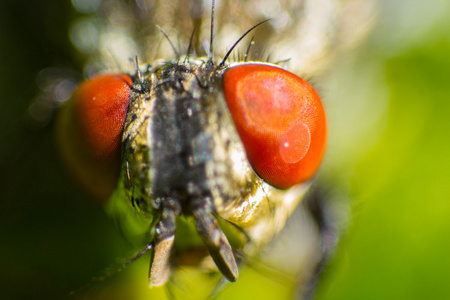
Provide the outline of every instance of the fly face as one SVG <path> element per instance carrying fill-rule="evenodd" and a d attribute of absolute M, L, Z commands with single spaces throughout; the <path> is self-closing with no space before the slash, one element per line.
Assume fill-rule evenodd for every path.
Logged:
<path fill-rule="evenodd" d="M 259 243 L 271 237 L 282 225 L 299 200 L 305 186 L 299 186 L 290 193 L 272 187 L 257 175 L 245 155 L 250 146 L 245 147 L 229 109 L 225 97 L 234 86 L 223 79 L 230 68 L 215 66 L 209 61 L 197 61 L 175 64 L 165 63 L 148 68 L 146 72 L 135 77 L 122 140 L 122 170 L 119 185 L 112 197 L 111 203 L 122 210 L 127 206 L 127 210 L 137 210 L 146 219 L 154 224 L 151 231 L 154 248 L 149 281 L 154 285 L 164 284 L 168 278 L 170 253 L 175 240 L 176 218 L 182 214 L 192 219 L 199 234 L 218 268 L 228 280 L 235 281 L 239 275 L 232 248 L 214 218 L 222 218 L 246 230 L 253 241 Z M 319 99 L 304 99 L 312 95 L 295 95 L 295 102 L 302 102 L 294 117 L 300 127 L 308 125 L 310 129 L 306 150 L 302 147 L 305 137 L 301 138 L 293 150 L 298 157 L 293 162 L 289 161 L 287 168 L 309 156 L 304 153 L 320 144 L 319 153 L 312 158 L 322 157 L 324 141 L 324 117 L 322 109 Z M 276 141 L 268 140 L 266 145 L 257 144 L 256 152 L 268 152 L 274 143 L 282 144 L 283 134 L 276 131 Z M 286 72 L 273 65 L 252 65 L 273 72 Z M 305 177 L 305 168 L 303 163 L 293 170 Z M 270 163 L 263 163 L 262 176 L 268 177 L 266 169 L 271 167 Z M 247 110 L 260 108 L 245 107 L 244 111 L 250 116 L 254 113 Z M 297 128 L 290 125 L 283 129 L 288 131 Z M 274 152 L 271 156 L 280 156 L 279 148 Z M 276 111 L 273 118 L 279 118 L 280 111 Z M 257 101 L 251 101 L 252 106 L 258 106 Z M 273 221 L 267 223 L 268 214 Z M 319 158 L 313 168 L 317 169 Z M 246 65 L 236 66 L 238 70 Z M 246 93 L 260 93 L 256 90 Z M 255 112 L 264 116 L 262 111 Z"/>
<path fill-rule="evenodd" d="M 247 63 L 248 55 L 243 55 L 242 63 L 215 63 L 212 54 L 205 58 L 190 59 L 189 54 L 183 59 L 173 50 L 178 58 L 136 68 L 134 75 L 105 75 L 90 80 L 81 86 L 60 119 L 60 140 L 63 156 L 85 186 L 100 198 L 109 198 L 106 208 L 126 232 L 132 235 L 143 233 L 153 250 L 149 277 L 152 285 L 162 285 L 168 280 L 174 246 L 178 257 L 184 255 L 179 249 L 195 248 L 197 244 L 178 247 L 177 242 L 183 238 L 174 234 L 180 222 L 193 229 L 192 241 L 198 233 L 220 272 L 230 281 L 235 281 L 239 275 L 234 253 L 251 254 L 280 231 L 302 197 L 323 156 L 326 136 L 325 115 L 319 96 L 307 82 L 275 65 L 264 63 Z M 257 35 L 254 48 L 258 51 L 270 45 L 279 59 L 292 58 L 294 67 L 307 74 L 321 74 L 331 56 L 329 52 L 335 39 L 324 39 L 325 34 L 333 35 L 337 32 L 328 29 L 338 27 L 335 6 L 326 6 L 319 12 L 314 1 L 286 1 L 272 10 L 280 16 L 274 26 Z M 155 34 L 154 23 L 170 23 L 175 29 L 188 23 L 189 16 L 185 9 L 179 10 L 184 1 L 173 1 L 177 4 L 170 8 L 161 1 L 132 1 L 128 9 L 121 9 L 116 0 L 104 1 L 105 14 L 110 21 L 100 31 L 122 33 L 119 38 L 105 39 L 114 57 L 128 58 L 138 55 L 152 61 L 155 54 L 167 57 L 167 50 L 158 46 L 162 34 Z M 246 9 L 240 3 L 220 1 L 219 22 L 228 22 L 220 28 L 235 29 L 233 12 L 242 11 L 242 20 L 252 20 L 239 33 L 258 23 L 263 16 L 271 17 L 259 1 L 245 1 Z M 193 52 L 204 55 L 200 40 L 202 29 L 202 1 L 192 1 L 191 17 L 195 26 Z M 230 42 L 216 41 L 216 47 L 230 47 L 237 37 Z M 312 53 L 302 50 L 308 42 L 316 47 Z M 140 43 L 127 42 L 129 36 L 138 36 Z M 126 48 L 128 55 L 117 54 L 116 50 Z M 179 30 L 182 39 L 191 32 Z M 293 57 L 292 49 L 305 55 Z M 114 59 L 113 65 L 127 65 Z M 129 31 L 129 24 L 134 24 L 137 29 Z M 307 15 L 304 21 L 297 20 L 300 15 Z M 104 51 L 100 42 L 96 51 Z M 222 30 L 216 36 L 227 36 Z M 105 88 L 97 88 L 99 82 Z M 347 42 L 355 39 L 352 35 Z M 96 65 L 87 68 L 96 69 Z"/>
<path fill-rule="evenodd" d="M 155 229 L 152 233 L 155 242 L 150 280 L 153 285 L 163 284 L 167 280 L 170 250 L 174 241 L 176 218 L 182 214 L 193 216 L 198 231 L 208 247 L 213 258 L 220 270 L 231 282 L 237 279 L 237 268 L 230 245 L 213 217 L 217 212 L 216 207 L 223 207 L 239 197 L 247 197 L 255 192 L 261 185 L 261 180 L 254 174 L 245 158 L 243 147 L 233 126 L 231 118 L 226 108 L 221 85 L 221 73 L 210 64 L 203 62 L 182 64 L 163 64 L 143 75 L 139 84 L 144 87 L 143 91 L 133 91 L 123 134 L 123 168 L 124 192 L 119 191 L 118 201 L 133 203 L 148 218 L 158 219 Z M 129 197 L 123 197 L 123 192 Z"/>
<path fill-rule="evenodd" d="M 166 64 L 154 67 L 141 77 L 138 85 L 146 87 L 142 90 L 133 90 L 124 129 L 122 140 L 127 182 L 125 186 L 133 196 L 140 210 L 147 213 L 160 209 L 164 202 L 164 198 L 176 198 L 183 208 L 182 212 L 192 212 L 189 203 L 192 198 L 210 198 L 214 205 L 222 206 L 237 198 L 243 193 L 252 193 L 248 186 L 259 185 L 261 181 L 252 171 L 245 157 L 244 149 L 234 127 L 224 99 L 222 84 L 222 71 L 205 62 L 197 61 L 183 64 Z"/>

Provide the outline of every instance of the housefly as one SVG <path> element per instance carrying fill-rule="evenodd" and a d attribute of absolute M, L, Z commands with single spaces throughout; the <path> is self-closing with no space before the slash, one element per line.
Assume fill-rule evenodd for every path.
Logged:
<path fill-rule="evenodd" d="M 326 0 L 320 5 L 313 1 L 244 1 L 240 2 L 220 1 L 212 5 L 211 22 L 206 22 L 206 4 L 199 0 L 192 1 L 189 8 L 184 1 L 133 1 L 125 3 L 114 0 L 106 0 L 95 7 L 99 21 L 86 18 L 73 25 L 71 33 L 74 44 L 91 57 L 86 64 L 85 71 L 91 79 L 80 84 L 58 116 L 58 143 L 62 158 L 83 187 L 104 203 L 106 209 L 127 236 L 142 236 L 151 254 L 149 281 L 151 286 L 165 285 L 170 276 L 170 268 L 182 262 L 215 266 L 225 278 L 232 282 L 238 279 L 240 257 L 254 254 L 280 231 L 303 197 L 324 155 L 326 142 L 326 124 L 324 108 L 318 94 L 308 82 L 283 68 L 287 64 L 303 74 L 320 76 L 334 57 L 328 52 L 340 32 L 332 26 L 345 29 L 348 24 L 338 18 L 343 1 Z M 245 48 L 233 49 L 247 33 L 253 29 L 254 37 Z M 343 38 L 348 44 L 360 38 L 347 32 Z M 233 48 L 221 55 L 215 52 L 219 48 Z M 174 44 L 185 44 L 184 52 Z M 82 8 L 84 1 L 73 1 Z M 210 32 L 208 40 L 204 38 L 204 32 Z M 213 24 L 221 28 L 215 32 Z M 182 227 L 183 236 L 177 235 Z M 131 65 L 131 72 L 124 72 Z M 163 24 L 161 29 L 154 24 Z M 108 71 L 99 73 L 105 67 Z"/>

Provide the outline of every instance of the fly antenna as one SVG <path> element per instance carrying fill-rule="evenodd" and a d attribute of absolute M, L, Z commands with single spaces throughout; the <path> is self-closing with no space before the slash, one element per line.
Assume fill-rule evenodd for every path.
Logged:
<path fill-rule="evenodd" d="M 212 64 L 213 56 L 213 44 L 214 26 L 214 16 L 215 0 L 212 0 L 211 17 L 211 27 L 210 38 L 210 42 L 208 58 L 208 63 L 211 64 Z"/>
<path fill-rule="evenodd" d="M 228 58 L 230 54 L 231 54 L 234 49 L 246 35 L 256 28 L 264 23 L 269 21 L 271 19 L 267 19 L 257 24 L 251 28 L 240 37 L 234 44 L 227 53 L 222 61 L 219 65 L 219 67 L 223 67 L 223 66 Z"/>
<path fill-rule="evenodd" d="M 179 61 L 180 55 L 178 51 L 176 49 L 172 42 L 168 36 L 163 30 L 160 26 L 156 25 L 157 29 L 163 34 L 170 44 L 176 56 L 177 60 L 178 61 Z"/>

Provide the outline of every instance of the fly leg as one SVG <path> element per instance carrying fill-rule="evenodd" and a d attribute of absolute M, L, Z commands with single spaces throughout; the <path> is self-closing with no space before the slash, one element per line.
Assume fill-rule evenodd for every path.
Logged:
<path fill-rule="evenodd" d="M 204 243 L 207 247 L 211 256 L 219 270 L 229 281 L 234 282 L 238 279 L 238 270 L 233 251 L 225 235 L 219 227 L 213 215 L 214 212 L 212 203 L 210 198 L 203 198 L 192 201 L 192 212 L 196 225 L 197 230 Z"/>
<path fill-rule="evenodd" d="M 339 201 L 330 201 L 338 199 L 329 199 L 331 193 L 324 186 L 316 185 L 311 190 L 304 203 L 307 211 L 318 229 L 322 245 L 321 248 L 321 256 L 307 281 L 303 286 L 302 299 L 313 299 L 319 282 L 321 278 L 321 272 L 327 264 L 334 253 L 338 239 L 340 234 L 340 230 L 337 226 L 337 222 L 342 220 L 343 216 L 337 216 L 332 204 Z"/>
<path fill-rule="evenodd" d="M 181 211 L 181 207 L 178 201 L 174 199 L 164 199 L 162 202 L 162 212 L 155 229 L 154 244 L 154 250 L 152 254 L 151 265 L 149 277 L 150 285 L 153 286 L 160 286 L 166 283 L 170 274 L 170 265 L 169 261 L 175 238 L 176 221 L 176 217 L 180 215 Z"/>

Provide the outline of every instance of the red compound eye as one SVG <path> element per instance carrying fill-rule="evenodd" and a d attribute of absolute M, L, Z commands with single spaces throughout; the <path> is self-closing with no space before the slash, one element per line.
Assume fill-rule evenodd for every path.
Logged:
<path fill-rule="evenodd" d="M 311 178 L 319 166 L 324 153 L 326 140 L 326 122 L 324 109 L 319 96 L 310 84 L 301 78 L 289 72 L 274 66 L 259 64 L 244 64 L 232 67 L 225 72 L 223 82 L 224 92 L 228 107 L 247 154 L 249 161 L 256 173 L 269 184 L 281 189 L 285 189 Z"/>
<path fill-rule="evenodd" d="M 109 74 L 99 76 L 82 83 L 60 115 L 58 126 L 58 140 L 62 156 L 78 181 L 97 198 L 103 200 L 109 197 L 117 181 L 120 168 L 120 143 L 130 97 L 132 81 L 129 76 L 120 74 Z"/>

